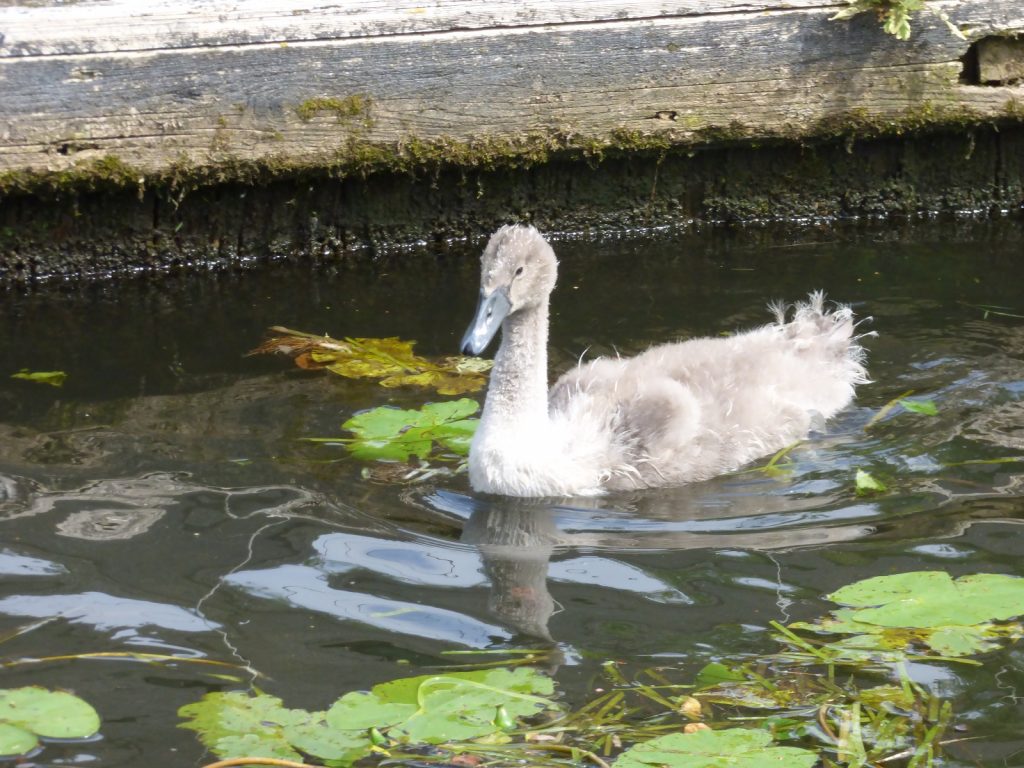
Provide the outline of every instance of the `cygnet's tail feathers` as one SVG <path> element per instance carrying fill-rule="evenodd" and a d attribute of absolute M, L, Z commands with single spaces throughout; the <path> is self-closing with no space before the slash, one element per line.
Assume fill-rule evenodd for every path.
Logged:
<path fill-rule="evenodd" d="M 826 308 L 824 291 L 815 291 L 809 295 L 808 300 L 791 305 L 775 302 L 769 306 L 779 327 L 800 351 L 827 361 L 834 361 L 846 365 L 851 382 L 857 384 L 869 382 L 864 364 L 866 352 L 859 342 L 862 337 L 876 334 L 870 333 L 855 335 L 857 325 L 851 307 L 835 303 L 831 309 Z"/>

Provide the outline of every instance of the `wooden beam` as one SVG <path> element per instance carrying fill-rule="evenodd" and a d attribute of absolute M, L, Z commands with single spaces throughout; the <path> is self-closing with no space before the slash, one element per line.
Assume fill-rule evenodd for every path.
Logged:
<path fill-rule="evenodd" d="M 301 0 L 193 3 L 175 0 L 142 5 L 133 0 L 0 6 L 0 176 L 12 188 L 36 175 L 116 170 L 146 183 L 146 177 L 255 163 L 272 171 L 321 166 L 365 170 L 403 167 L 423 161 L 480 164 L 563 146 L 595 154 L 612 147 L 681 146 L 903 131 L 933 125 L 1024 119 L 1024 84 L 985 86 L 962 83 L 962 61 L 970 44 L 953 35 L 935 13 L 915 14 L 911 41 L 886 36 L 872 13 L 846 21 L 829 21 L 840 5 L 805 2 L 751 3 L 688 0 L 447 2 L 330 4 Z M 1024 33 L 1024 6 L 1017 0 L 935 2 L 970 39 Z"/>

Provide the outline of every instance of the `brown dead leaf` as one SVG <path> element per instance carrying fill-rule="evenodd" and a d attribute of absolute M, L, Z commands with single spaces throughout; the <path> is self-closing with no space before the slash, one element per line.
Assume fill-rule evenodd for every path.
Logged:
<path fill-rule="evenodd" d="M 450 765 L 460 766 L 468 768 L 473 768 L 482 764 L 484 761 L 482 757 L 475 755 L 466 753 L 462 753 L 453 756 L 448 761 Z"/>
<path fill-rule="evenodd" d="M 376 378 L 384 387 L 414 386 L 434 388 L 439 394 L 457 395 L 480 390 L 486 383 L 486 373 L 491 366 L 491 361 L 477 358 L 446 357 L 433 361 L 413 353 L 414 342 L 393 337 L 376 339 L 370 338 L 346 338 L 339 340 L 326 336 L 318 336 L 276 326 L 269 329 L 267 339 L 248 354 L 285 354 L 292 357 L 299 368 L 310 370 L 325 369 L 335 374 L 350 378 Z"/>

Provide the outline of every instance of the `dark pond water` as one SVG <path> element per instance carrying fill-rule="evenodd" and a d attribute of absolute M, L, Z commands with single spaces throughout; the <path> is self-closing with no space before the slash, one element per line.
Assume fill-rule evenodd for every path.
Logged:
<path fill-rule="evenodd" d="M 223 661 L 259 672 L 258 686 L 297 707 L 322 708 L 344 693 L 450 661 L 451 650 L 555 647 L 552 668 L 568 702 L 582 703 L 607 658 L 641 667 L 660 659 L 695 671 L 710 658 L 773 650 L 767 623 L 821 615 L 828 591 L 868 576 L 918 569 L 1024 574 L 1024 319 L 980 310 L 990 304 L 1024 316 L 1024 225 L 1006 220 L 833 230 L 797 226 L 786 232 L 651 234 L 557 241 L 562 276 L 553 301 L 552 366 L 562 371 L 581 355 L 639 351 L 655 341 L 721 333 L 764 322 L 770 298 L 796 299 L 819 287 L 873 319 L 869 384 L 824 433 L 797 447 L 782 473 L 746 472 L 691 486 L 586 501 L 512 502 L 474 495 L 463 474 L 400 484 L 372 474 L 338 447 L 303 443 L 299 437 L 340 435 L 340 423 L 358 410 L 386 403 L 415 407 L 437 395 L 293 370 L 284 359 L 244 358 L 270 324 L 341 335 L 414 337 L 422 354 L 452 354 L 475 304 L 477 243 L 414 251 L 351 268 L 270 267 L 251 271 L 0 296 L 0 658 L 0 688 L 34 684 L 71 689 L 96 705 L 104 719 L 101 741 L 45 749 L 41 762 L 103 765 L 194 765 L 205 755 L 192 733 L 177 728 L 176 709 L 209 691 L 239 687 L 211 673 L 242 674 L 237 668 L 80 656 L 127 651 Z M 914 673 L 952 701 L 964 734 L 980 737 L 951 747 L 947 766 L 1024 765 L 1024 651 L 1011 645 L 976 668 L 940 663 Z M 909 390 L 936 403 L 935 417 L 899 411 L 867 426 L 885 404 Z M 68 372 L 61 389 L 8 379 L 19 368 Z M 858 498 L 852 483 L 859 467 L 889 486 L 885 494 Z"/>

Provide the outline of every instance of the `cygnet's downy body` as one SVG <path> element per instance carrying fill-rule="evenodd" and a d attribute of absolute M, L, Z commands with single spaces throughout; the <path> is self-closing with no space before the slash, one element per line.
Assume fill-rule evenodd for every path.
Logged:
<path fill-rule="evenodd" d="M 556 283 L 557 261 L 551 247 L 533 226 L 504 226 L 491 237 L 481 257 L 481 291 L 476 316 L 462 341 L 462 353 L 480 355 L 500 328 L 501 335 L 481 420 L 470 447 L 469 480 L 476 491 L 522 497 L 592 495 L 611 490 L 685 484 L 730 471 L 806 437 L 814 419 L 828 418 L 851 402 L 856 385 L 867 380 L 851 310 L 841 306 L 826 311 L 823 294 L 812 294 L 808 302 L 796 304 L 788 320 L 784 306 L 773 307 L 774 323 L 727 337 L 696 339 L 656 346 L 633 358 L 598 358 L 569 371 L 547 390 L 548 299 Z"/>

